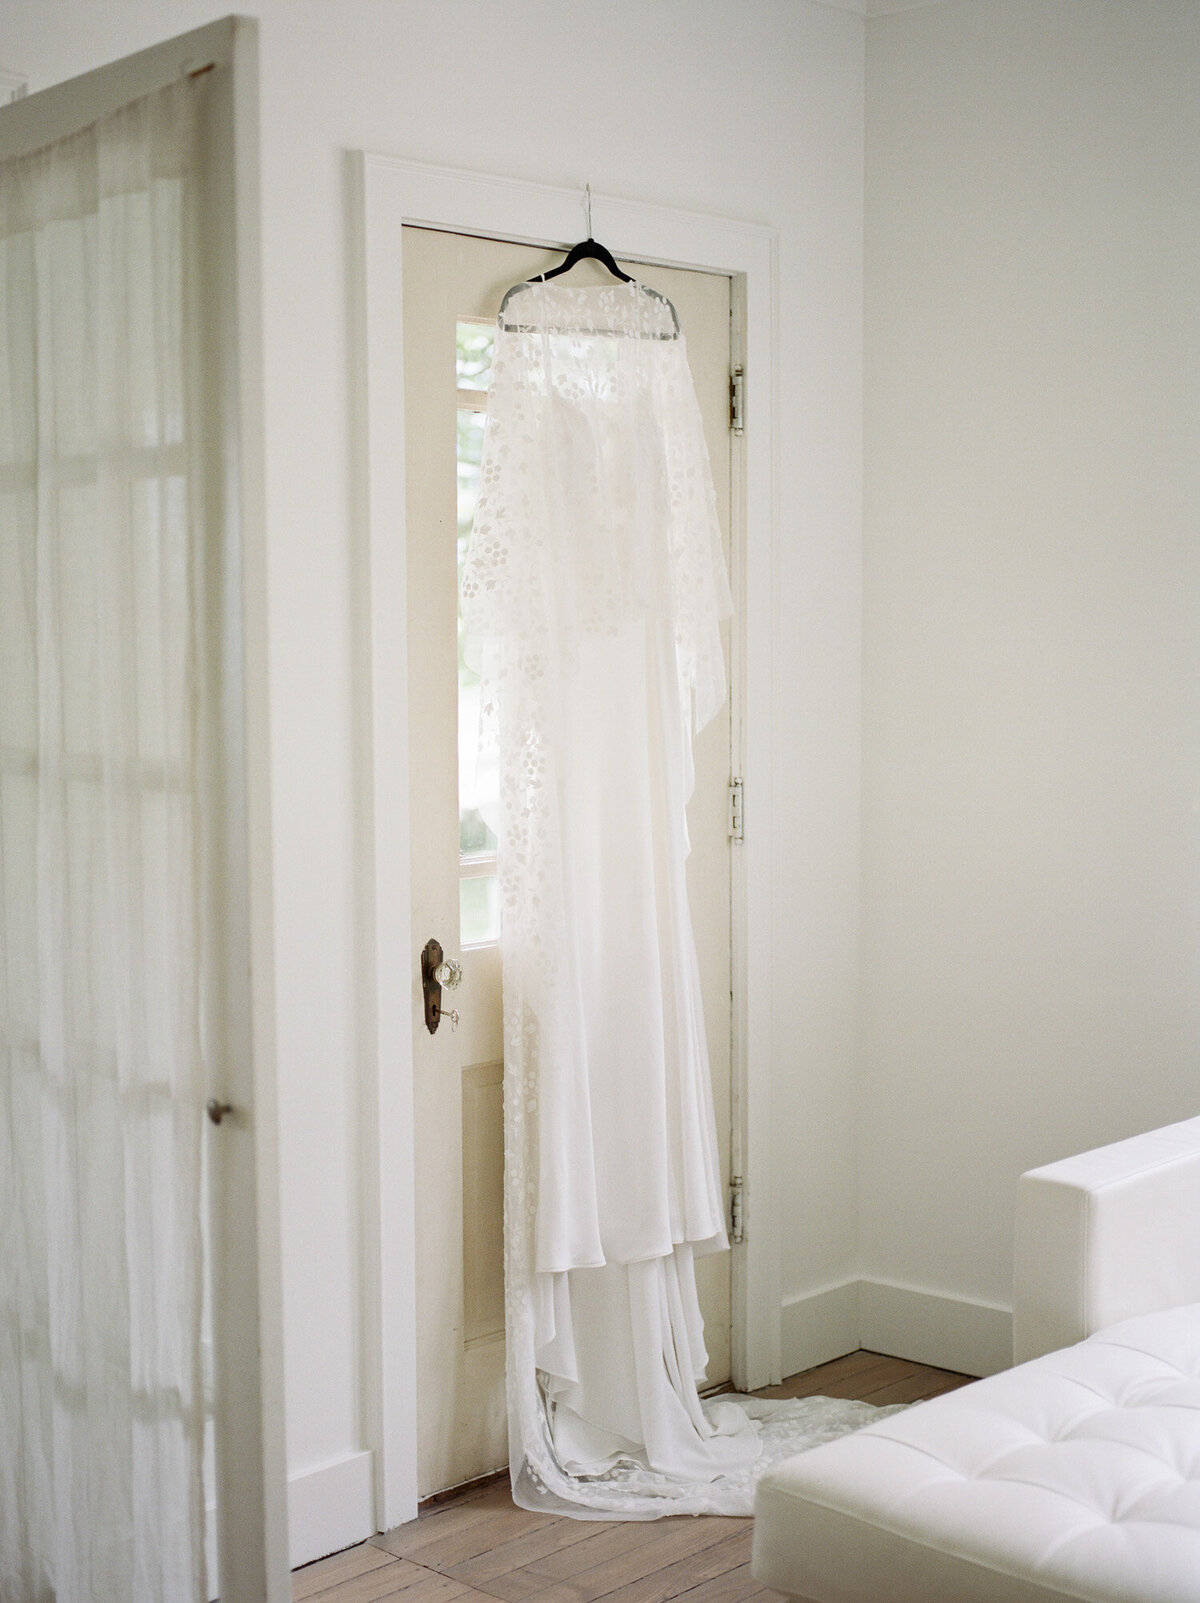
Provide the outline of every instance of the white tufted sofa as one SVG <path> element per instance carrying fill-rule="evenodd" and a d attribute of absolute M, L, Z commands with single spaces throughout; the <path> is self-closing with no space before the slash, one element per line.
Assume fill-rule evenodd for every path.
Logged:
<path fill-rule="evenodd" d="M 1099 1603 L 1200 1603 L 1200 1119 L 1194 1119 L 1029 1172 L 1019 1182 L 1014 1298 L 1015 1367 L 778 1465 L 759 1483 L 752 1572 L 766 1585 L 814 1603 L 1020 1603 L 1067 1598 Z"/>

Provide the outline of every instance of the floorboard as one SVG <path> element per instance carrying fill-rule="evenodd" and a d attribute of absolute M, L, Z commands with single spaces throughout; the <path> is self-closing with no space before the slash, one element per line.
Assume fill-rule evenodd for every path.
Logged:
<path fill-rule="evenodd" d="M 781 1596 L 756 1583 L 749 1570 L 752 1522 L 748 1519 L 678 1517 L 646 1522 L 585 1522 L 516 1508 L 505 1480 L 470 1488 L 458 1496 L 431 1501 L 416 1520 L 293 1572 L 293 1603 L 519 1603 L 673 1603 L 766 1603 Z M 780 1398 L 822 1395 L 863 1400 L 878 1405 L 921 1401 L 968 1383 L 971 1377 L 861 1350 L 791 1378 L 757 1395 Z"/>

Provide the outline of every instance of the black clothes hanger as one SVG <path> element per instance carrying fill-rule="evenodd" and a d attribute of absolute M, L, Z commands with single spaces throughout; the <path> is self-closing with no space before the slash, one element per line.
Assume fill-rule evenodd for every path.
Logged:
<path fill-rule="evenodd" d="M 564 260 L 558 267 L 544 272 L 529 282 L 546 281 L 567 272 L 579 262 L 586 259 L 595 259 L 617 278 L 625 283 L 634 282 L 632 276 L 622 271 L 608 249 L 594 239 L 590 237 L 573 246 Z"/>
<path fill-rule="evenodd" d="M 623 282 L 634 282 L 632 276 L 623 272 L 610 252 L 592 237 L 592 212 L 590 183 L 585 185 L 584 204 L 588 237 L 574 246 L 560 265 L 539 275 L 529 282 L 545 281 L 565 273 L 582 260 L 594 259 L 600 262 L 610 273 Z"/>
<path fill-rule="evenodd" d="M 513 297 L 539 283 L 545 282 L 567 272 L 581 261 L 588 259 L 596 260 L 621 282 L 634 285 L 643 293 L 662 302 L 670 311 L 673 323 L 673 331 L 669 333 L 645 334 L 636 337 L 659 339 L 674 339 L 679 336 L 680 326 L 678 316 L 672 303 L 658 291 L 640 283 L 620 268 L 610 251 L 591 236 L 591 191 L 589 183 L 585 188 L 585 211 L 588 237 L 571 248 L 562 262 L 556 267 L 510 287 L 503 297 L 500 308 L 500 324 L 507 332 L 519 331 L 522 325 L 505 321 L 504 313 Z M 574 332 L 586 333 L 590 331 L 581 329 Z"/>

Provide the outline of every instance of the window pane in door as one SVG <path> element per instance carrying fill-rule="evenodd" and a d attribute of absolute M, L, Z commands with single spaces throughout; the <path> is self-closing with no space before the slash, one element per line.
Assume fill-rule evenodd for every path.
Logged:
<path fill-rule="evenodd" d="M 489 382 L 494 344 L 494 325 L 460 321 L 456 330 L 456 367 L 458 388 L 486 390 Z"/>
<path fill-rule="evenodd" d="M 498 780 L 495 764 L 482 761 L 479 754 L 479 675 L 469 661 L 470 649 L 464 632 L 460 606 L 458 621 L 460 854 L 495 853 L 497 838 L 486 818 L 489 812 L 494 819 L 494 805 L 498 797 Z M 483 434 L 483 415 L 460 407 L 458 414 L 458 559 L 460 581 L 478 494 L 480 457 Z"/>
<path fill-rule="evenodd" d="M 464 632 L 460 606 L 458 622 L 460 864 L 463 871 L 460 890 L 460 939 L 463 945 L 485 944 L 499 939 L 499 899 L 495 874 L 487 871 L 493 867 L 497 841 L 493 826 L 498 800 L 498 775 L 494 759 L 481 755 L 479 679 Z M 494 335 L 492 325 L 461 322 L 457 325 L 456 370 L 460 401 L 457 417 L 457 551 L 460 582 L 478 497 L 480 466 Z"/>
<path fill-rule="evenodd" d="M 496 942 L 500 933 L 500 910 L 497 877 L 494 873 L 475 877 L 465 877 L 460 880 L 460 941 L 463 948 Z"/>

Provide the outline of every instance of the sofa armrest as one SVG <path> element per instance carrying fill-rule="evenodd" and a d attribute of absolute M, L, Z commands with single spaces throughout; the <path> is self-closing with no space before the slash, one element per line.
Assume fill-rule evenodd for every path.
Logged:
<path fill-rule="evenodd" d="M 1200 1300 L 1200 1118 L 1194 1118 L 1027 1172 L 1018 1184 L 1014 1270 L 1014 1361 L 1019 1363 L 1078 1341 L 1122 1319 Z"/>

